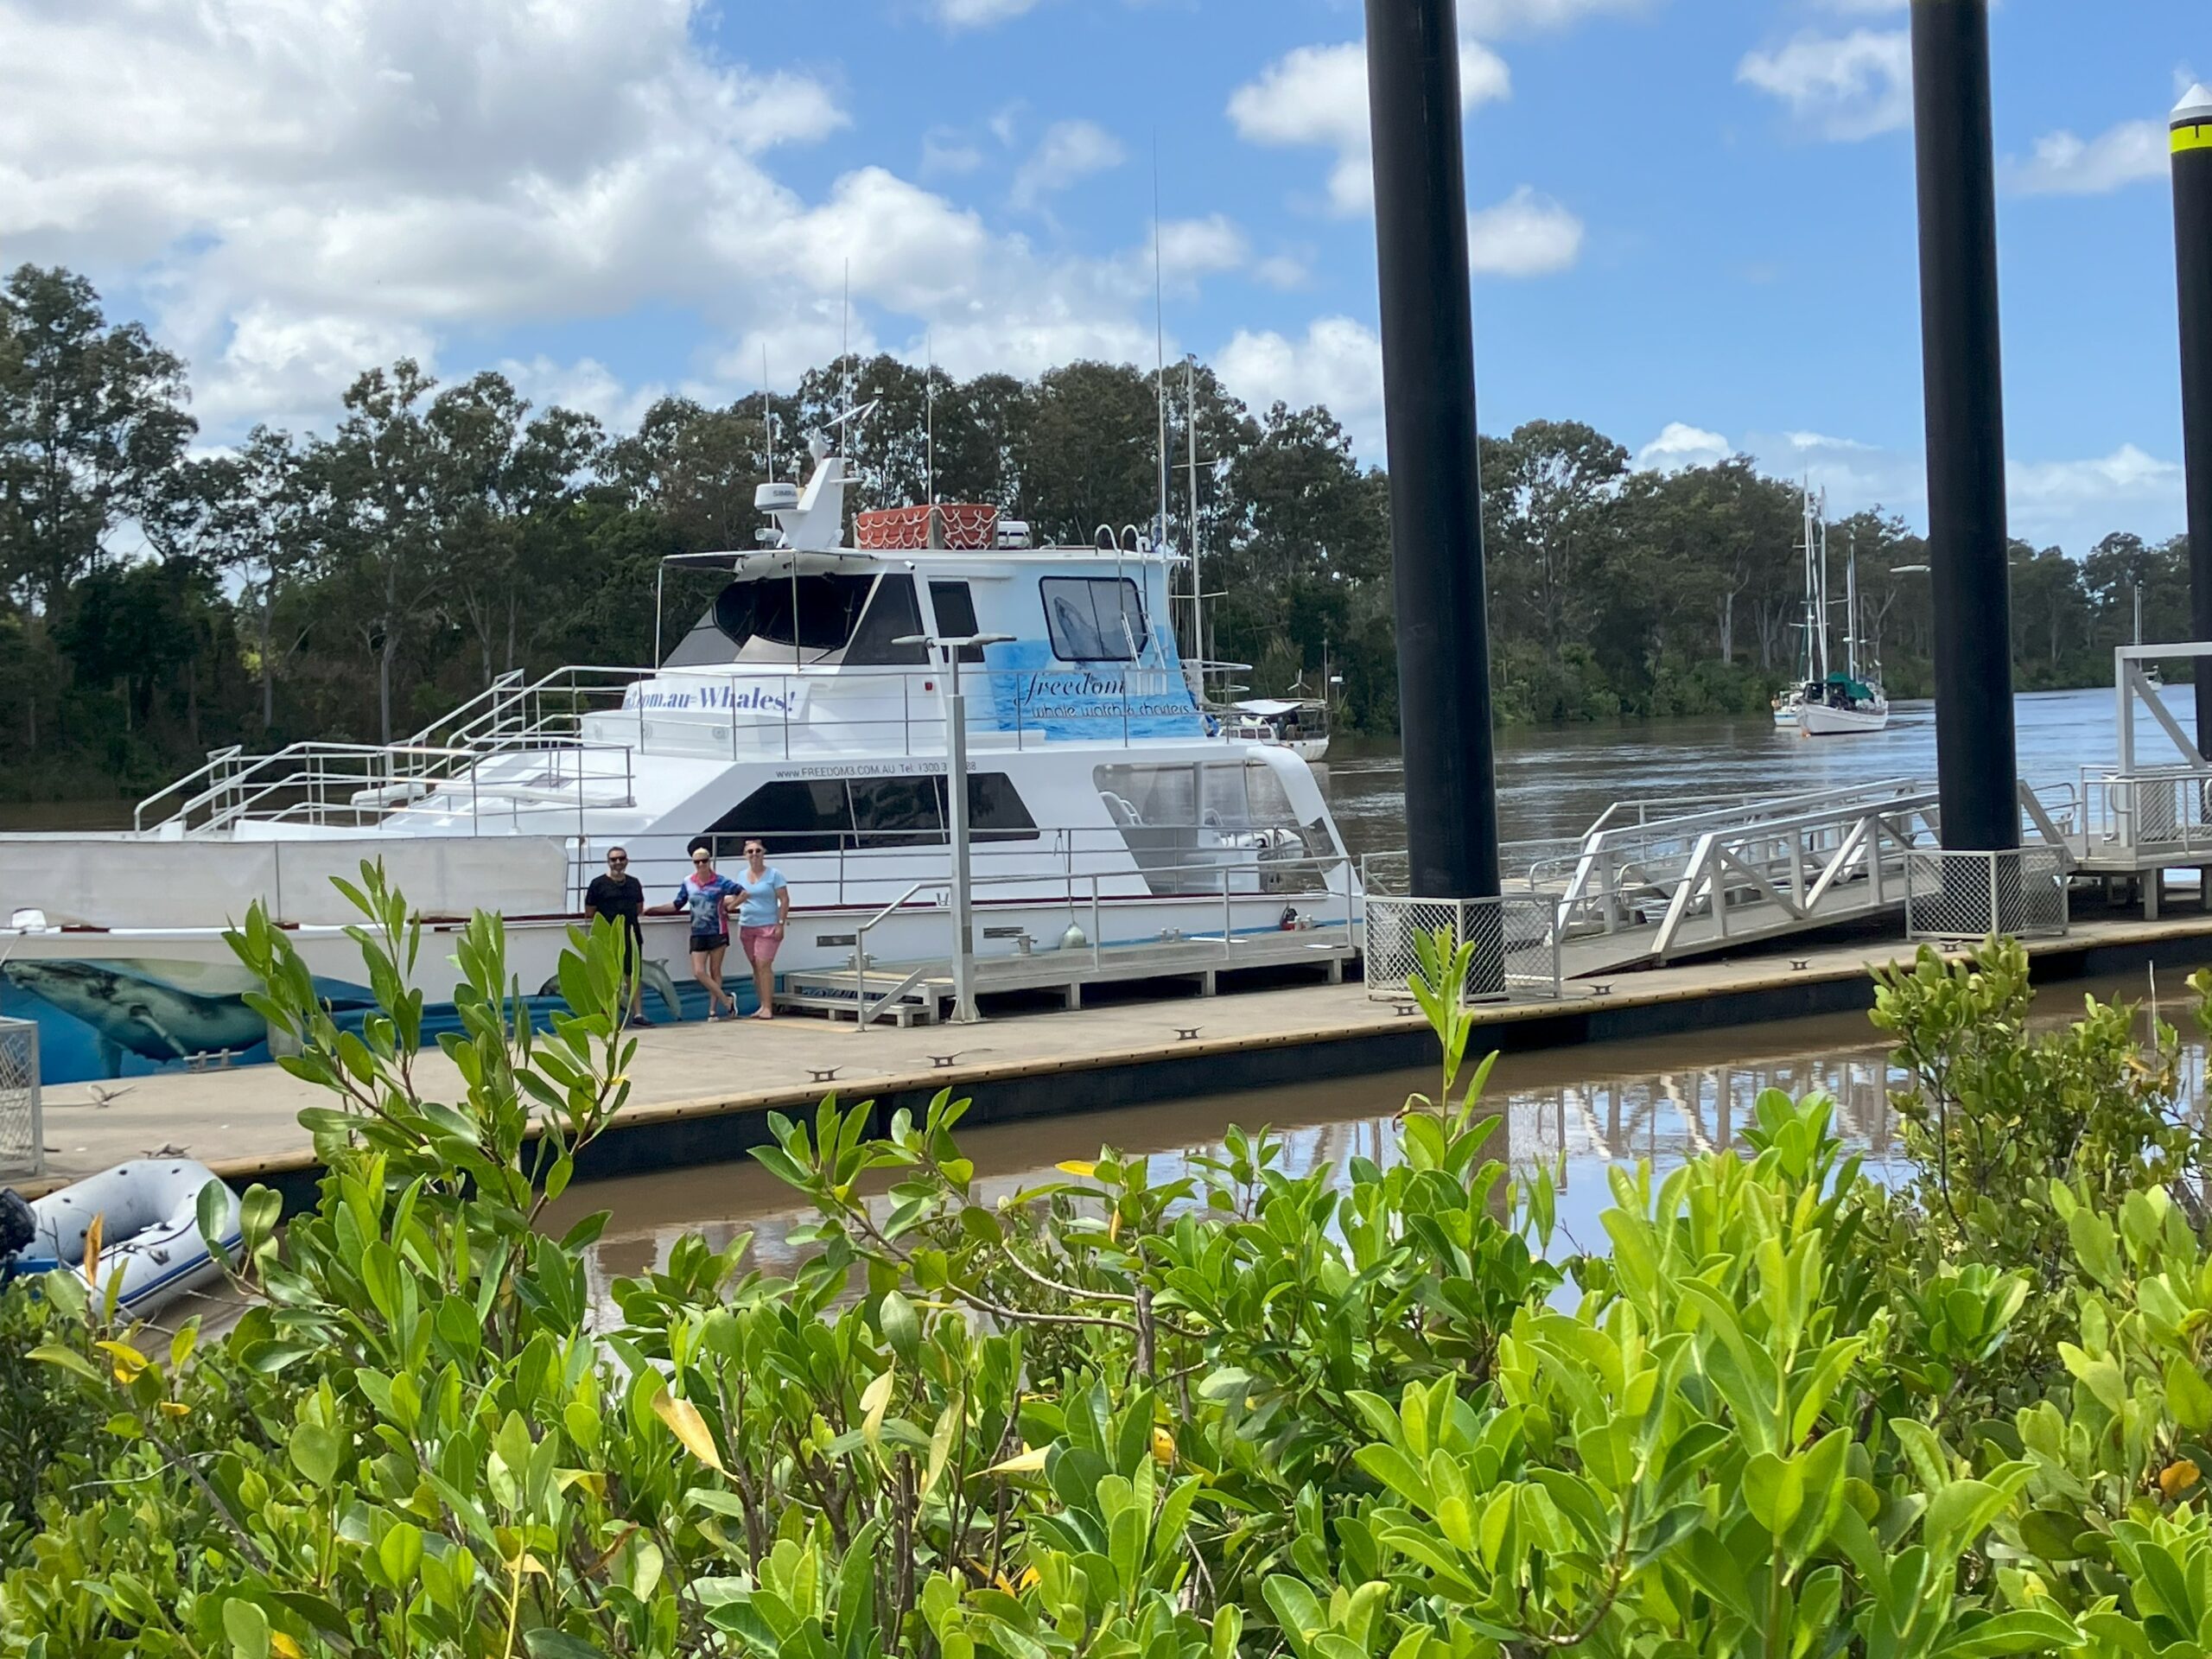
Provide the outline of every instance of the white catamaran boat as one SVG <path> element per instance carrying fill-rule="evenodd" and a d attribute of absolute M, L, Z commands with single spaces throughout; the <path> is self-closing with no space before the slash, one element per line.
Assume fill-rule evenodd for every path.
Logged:
<path fill-rule="evenodd" d="M 1360 897 L 1318 780 L 1293 744 L 1211 732 L 1167 626 L 1169 549 L 1040 548 L 991 508 L 938 505 L 860 514 L 855 547 L 842 544 L 849 464 L 817 435 L 810 480 L 762 485 L 757 504 L 773 522 L 758 550 L 686 558 L 728 578 L 712 605 L 652 669 L 569 667 L 533 683 L 512 674 L 424 731 L 389 747 L 304 743 L 260 757 L 230 749 L 140 806 L 137 830 L 119 834 L 0 836 L 0 909 L 35 906 L 0 944 L 0 1007 L 39 1020 L 49 1080 L 267 1058 L 268 1033 L 222 934 L 257 899 L 284 925 L 343 1021 L 370 1007 L 346 906 L 329 880 L 380 858 L 435 935 L 481 907 L 505 915 L 513 972 L 548 993 L 585 887 L 618 843 L 655 905 L 672 899 L 702 838 L 732 867 L 746 838 L 763 836 L 796 901 L 779 972 L 866 969 L 949 960 L 954 953 L 946 758 L 952 646 L 965 705 L 977 959 L 1348 925 Z M 643 971 L 655 1018 L 702 1014 L 705 995 L 689 982 L 684 918 L 647 918 Z M 434 938 L 421 955 L 420 982 L 435 1004 L 454 977 Z"/>

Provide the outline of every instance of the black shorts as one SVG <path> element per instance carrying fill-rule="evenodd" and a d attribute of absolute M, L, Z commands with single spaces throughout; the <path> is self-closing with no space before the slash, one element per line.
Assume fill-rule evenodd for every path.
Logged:
<path fill-rule="evenodd" d="M 702 954 L 728 948 L 730 943 L 730 936 L 726 932 L 707 935 L 696 933 L 690 936 L 690 949 L 693 954 Z"/>

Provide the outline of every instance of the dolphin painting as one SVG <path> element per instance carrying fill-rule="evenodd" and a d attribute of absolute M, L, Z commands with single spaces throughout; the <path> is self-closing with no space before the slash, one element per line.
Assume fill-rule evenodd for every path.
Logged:
<path fill-rule="evenodd" d="M 9 961 L 0 970 L 9 983 L 92 1028 L 107 1077 L 120 1077 L 126 1052 L 160 1064 L 223 1051 L 241 1052 L 266 1041 L 267 1022 L 236 994 L 207 995 L 188 991 L 164 982 L 118 970 L 113 965 L 84 959 Z"/>
<path fill-rule="evenodd" d="M 683 1019 L 683 1011 L 677 989 L 664 960 L 650 959 L 640 963 L 640 972 L 645 988 L 664 1002 L 672 1020 L 680 1021 Z M 538 995 L 548 997 L 558 996 L 563 994 L 556 976 L 545 982 Z"/>

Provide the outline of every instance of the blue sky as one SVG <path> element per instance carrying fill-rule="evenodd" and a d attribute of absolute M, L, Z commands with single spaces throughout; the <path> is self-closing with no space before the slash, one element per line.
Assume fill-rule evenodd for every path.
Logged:
<path fill-rule="evenodd" d="M 1372 225 L 1365 203 L 1360 7 L 1340 0 L 864 0 L 779 7 L 739 0 L 230 0 L 149 12 L 128 0 L 0 0 L 0 257 L 68 262 L 192 357 L 201 416 L 218 441 L 257 420 L 320 423 L 353 369 L 406 351 L 449 375 L 503 365 L 537 399 L 581 402 L 619 423 L 665 390 L 722 398 L 797 373 L 838 347 L 849 264 L 855 341 L 974 372 L 1097 356 L 1150 359 L 1154 156 L 1168 260 L 1167 350 L 1201 353 L 1252 403 L 1327 401 L 1380 460 Z M 1656 466 L 1745 450 L 1828 486 L 1837 504 L 1919 512 L 1921 408 L 1905 10 L 1887 0 L 1463 0 L 1480 393 L 1486 430 L 1541 416 L 1587 419 Z M 2110 528 L 2170 534 L 2181 524 L 2171 234 L 2162 119 L 2192 73 L 2212 74 L 2212 16 L 2199 0 L 2005 0 L 1993 23 L 2014 529 L 2081 550 Z"/>

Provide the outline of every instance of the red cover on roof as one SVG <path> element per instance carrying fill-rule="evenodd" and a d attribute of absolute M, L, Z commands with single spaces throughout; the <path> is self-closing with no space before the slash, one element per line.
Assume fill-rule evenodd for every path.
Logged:
<path fill-rule="evenodd" d="M 995 547 L 998 511 L 995 507 L 972 504 L 940 504 L 933 509 L 925 505 L 861 512 L 856 518 L 856 545 L 863 551 L 923 550 L 930 546 L 929 523 L 932 511 L 938 517 L 942 547 L 952 550 L 988 550 Z"/>

